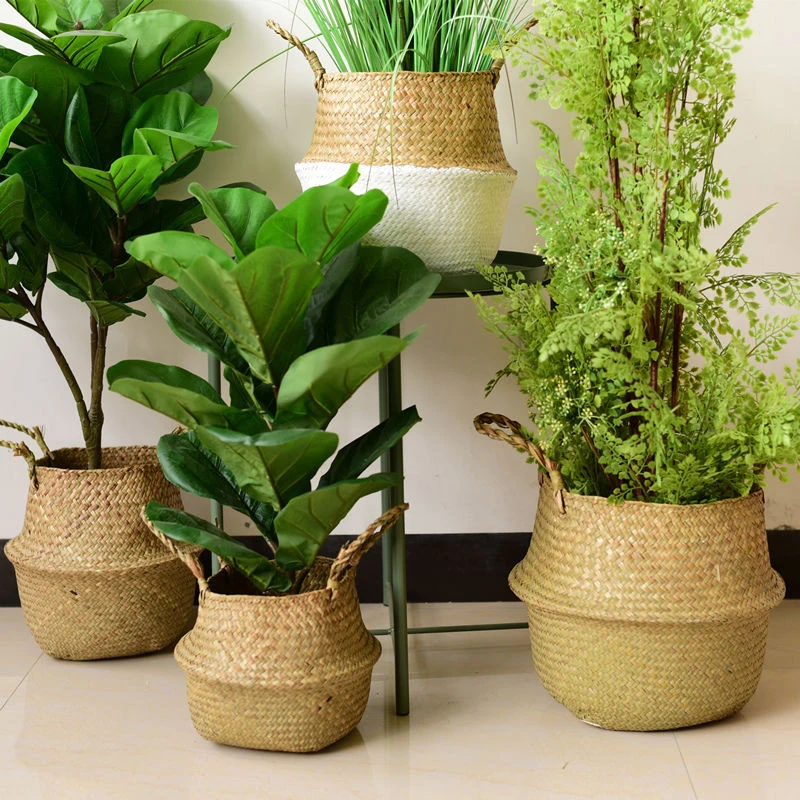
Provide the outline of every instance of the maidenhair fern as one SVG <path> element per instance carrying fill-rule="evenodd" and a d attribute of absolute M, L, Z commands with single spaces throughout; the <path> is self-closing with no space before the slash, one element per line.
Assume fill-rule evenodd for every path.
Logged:
<path fill-rule="evenodd" d="M 511 360 L 500 375 L 514 375 L 529 400 L 536 441 L 561 467 L 568 488 L 574 492 L 657 502 L 696 503 L 748 494 L 770 470 L 785 479 L 786 465 L 800 462 L 800 367 L 764 371 L 797 330 L 798 316 L 763 314 L 763 303 L 800 308 L 800 281 L 784 273 L 743 274 L 745 240 L 762 211 L 744 224 L 716 252 L 704 248 L 703 231 L 722 222 L 718 202 L 729 195 L 728 181 L 714 163 L 716 151 L 731 130 L 735 79 L 730 57 L 748 34 L 746 22 L 753 0 L 549 0 L 534 4 L 539 28 L 524 40 L 516 60 L 532 84 L 532 95 L 572 115 L 572 134 L 583 146 L 573 166 L 565 162 L 556 133 L 541 123 L 539 207 L 532 212 L 545 245 L 540 249 L 551 270 L 550 305 L 540 287 L 528 285 L 498 269 L 487 271 L 505 301 L 499 309 L 477 298 L 482 318 L 505 342 Z"/>

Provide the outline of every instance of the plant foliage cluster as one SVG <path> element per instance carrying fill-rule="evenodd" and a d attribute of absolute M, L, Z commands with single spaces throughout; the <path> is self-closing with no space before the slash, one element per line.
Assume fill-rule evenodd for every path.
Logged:
<path fill-rule="evenodd" d="M 516 0 L 305 0 L 305 4 L 331 57 L 341 72 L 392 72 L 397 69 L 420 72 L 469 72 L 489 69 L 494 59 L 493 49 L 514 35 L 520 23 L 526 4 Z"/>
<path fill-rule="evenodd" d="M 398 483 L 402 476 L 382 472 L 362 478 L 362 473 L 420 420 L 414 406 L 397 413 L 340 449 L 338 435 L 326 430 L 340 408 L 364 382 L 397 356 L 412 339 L 385 334 L 433 293 L 440 279 L 407 249 L 362 246 L 359 241 L 381 218 L 389 201 L 378 189 L 357 196 L 348 190 L 359 176 L 355 167 L 338 183 L 308 190 L 278 212 L 266 195 L 251 188 L 224 188 L 207 192 L 195 183 L 189 188 L 227 241 L 233 255 L 202 236 L 186 232 L 163 232 L 140 237 L 126 246 L 132 257 L 176 282 L 176 289 L 149 288 L 149 297 L 181 340 L 223 362 L 229 401 L 203 379 L 179 367 L 141 361 L 124 361 L 108 369 L 110 389 L 167 415 L 189 430 L 161 437 L 157 453 L 167 478 L 180 488 L 245 513 L 264 537 L 270 556 L 248 549 L 212 523 L 153 502 L 145 510 L 152 524 L 165 536 L 205 547 L 249 578 L 259 592 L 286 593 L 297 589 L 324 541 L 360 498 Z M 335 456 L 313 490 L 311 483 L 325 462 Z"/>
<path fill-rule="evenodd" d="M 746 35 L 750 0 L 560 0 L 537 3 L 538 32 L 526 38 L 517 60 L 532 83 L 532 96 L 571 114 L 573 135 L 583 147 L 572 167 L 563 159 L 557 134 L 540 124 L 542 149 L 539 209 L 531 211 L 546 245 L 541 250 L 551 270 L 550 304 L 541 290 L 496 271 L 488 273 L 504 297 L 504 311 L 479 303 L 484 321 L 505 340 L 511 361 L 502 374 L 514 375 L 529 400 L 538 442 L 549 457 L 559 463 L 568 489 L 578 493 L 668 503 L 704 502 L 745 495 L 762 482 L 765 470 L 786 476 L 786 465 L 800 461 L 800 367 L 766 370 L 798 327 L 798 316 L 762 312 L 763 302 L 796 308 L 800 305 L 799 279 L 784 273 L 745 274 L 743 244 L 762 211 L 739 228 L 714 252 L 703 247 L 702 232 L 721 223 L 719 201 L 729 195 L 728 181 L 715 164 L 715 152 L 731 131 L 735 78 L 730 58 Z"/>
<path fill-rule="evenodd" d="M 108 328 L 132 314 L 142 314 L 129 304 L 140 299 L 158 274 L 126 252 L 125 244 L 138 235 L 169 229 L 183 230 L 204 217 L 196 198 L 183 201 L 157 199 L 160 187 L 185 178 L 198 166 L 204 153 L 230 146 L 213 138 L 218 124 L 218 111 L 205 105 L 213 88 L 204 70 L 229 30 L 166 10 L 149 10 L 152 0 L 6 0 L 38 33 L 14 24 L 0 23 L 0 32 L 37 52 L 27 56 L 6 47 L 0 48 L 0 144 L 3 180 L 0 190 L 0 318 L 31 329 L 42 337 L 67 381 L 76 404 L 91 469 L 101 466 L 102 390 Z M 90 312 L 91 388 L 86 396 L 46 322 L 42 296 L 48 283 L 85 304 Z M 56 267 L 48 275 L 48 256 Z"/>

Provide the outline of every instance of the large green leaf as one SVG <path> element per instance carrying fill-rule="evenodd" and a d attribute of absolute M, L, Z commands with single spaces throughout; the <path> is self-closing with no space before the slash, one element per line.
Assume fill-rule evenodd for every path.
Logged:
<path fill-rule="evenodd" d="M 0 184 L 0 239 L 1 251 L 21 231 L 26 217 L 26 197 L 24 181 L 20 175 L 12 175 Z"/>
<path fill-rule="evenodd" d="M 346 400 L 371 376 L 381 369 L 407 346 L 407 341 L 395 337 L 378 336 L 321 348 L 308 352 L 296 359 L 286 373 L 279 389 L 275 425 L 281 428 L 298 428 L 302 427 L 325 428 Z"/>
<path fill-rule="evenodd" d="M 365 496 L 398 484 L 402 480 L 401 476 L 385 473 L 379 473 L 370 477 L 337 483 L 294 498 L 280 512 L 275 519 L 275 529 L 279 544 L 275 559 L 285 570 L 297 570 L 312 564 L 325 540 L 350 511 L 358 500 Z"/>
<path fill-rule="evenodd" d="M 37 97 L 37 92 L 13 76 L 2 76 L 0 80 L 0 159 L 6 152 L 13 133 L 32 109 Z"/>
<path fill-rule="evenodd" d="M 263 192 L 243 187 L 221 188 L 208 192 L 199 183 L 194 183 L 189 186 L 189 192 L 199 200 L 208 218 L 222 233 L 233 249 L 237 259 L 242 260 L 256 249 L 256 240 L 258 232 L 266 220 L 276 212 L 276 207 L 270 198 Z"/>
<path fill-rule="evenodd" d="M 113 162 L 107 171 L 74 165 L 66 162 L 67 167 L 87 186 L 98 194 L 115 212 L 119 216 L 123 216 L 130 212 L 139 202 L 153 193 L 153 188 L 162 172 L 162 160 L 157 156 L 145 156 L 133 155 L 121 157 Z"/>
<path fill-rule="evenodd" d="M 107 29 L 111 29 L 123 18 L 131 14 L 135 14 L 140 12 L 152 4 L 153 0 L 101 0 L 105 10 L 104 18 L 106 21 L 104 27 Z"/>
<path fill-rule="evenodd" d="M 212 524 L 196 516 L 151 501 L 146 507 L 146 515 L 155 528 L 165 535 L 175 540 L 200 546 L 214 553 L 248 578 L 260 592 L 272 591 L 285 592 L 291 588 L 292 580 L 288 575 L 278 569 L 274 562 L 243 545 Z"/>
<path fill-rule="evenodd" d="M 74 30 L 57 35 L 50 40 L 68 63 L 80 69 L 93 70 L 99 61 L 103 49 L 117 42 L 124 41 L 124 36 L 107 31 L 93 30 Z"/>
<path fill-rule="evenodd" d="M 23 58 L 15 64 L 10 74 L 38 92 L 33 109 L 37 118 L 53 143 L 59 143 L 63 141 L 67 113 L 77 87 L 93 82 L 91 73 L 79 69 L 57 58 L 40 55 Z"/>
<path fill-rule="evenodd" d="M 397 325 L 431 296 L 441 281 L 441 275 L 430 272 L 418 257 L 406 249 L 394 247 L 360 247 L 355 266 L 327 306 L 315 333 L 314 347 L 382 334 Z"/>
<path fill-rule="evenodd" d="M 219 361 L 232 367 L 239 373 L 249 374 L 249 367 L 239 353 L 229 337 L 186 293 L 179 289 L 167 290 L 157 286 L 151 286 L 148 290 L 148 295 L 152 303 L 160 312 L 173 332 L 184 342 L 206 353 L 216 357 Z"/>
<path fill-rule="evenodd" d="M 305 322 L 309 345 L 317 337 L 322 329 L 320 322 L 325 313 L 325 309 L 347 279 L 350 273 L 356 266 L 360 245 L 356 243 L 348 247 L 323 266 L 323 279 L 312 295 L 308 308 Z"/>
<path fill-rule="evenodd" d="M 100 325 L 108 327 L 121 321 L 134 314 L 144 317 L 144 313 L 124 304 L 107 300 L 101 300 L 95 299 L 87 292 L 85 288 L 63 272 L 58 271 L 49 273 L 48 278 L 57 288 L 87 305 L 90 311 Z"/>
<path fill-rule="evenodd" d="M 107 376 L 110 390 L 121 394 L 165 415 L 190 428 L 205 426 L 226 428 L 232 427 L 252 433 L 266 429 L 263 421 L 253 413 L 234 409 L 226 405 L 220 396 L 207 382 L 185 369 L 144 361 L 130 360 L 121 362 L 108 369 Z"/>
<path fill-rule="evenodd" d="M 197 260 L 203 257 L 210 259 L 224 270 L 231 271 L 235 265 L 226 252 L 206 238 L 196 234 L 178 231 L 162 231 L 162 232 L 139 237 L 133 241 L 126 243 L 126 249 L 134 258 L 147 264 L 156 271 L 177 281 L 180 275 Z"/>
<path fill-rule="evenodd" d="M 104 291 L 110 299 L 126 303 L 130 303 L 142 299 L 145 295 L 149 286 L 160 276 L 146 265 L 132 258 L 131 258 L 116 267 L 112 275 L 103 282 Z"/>
<path fill-rule="evenodd" d="M 277 246 L 301 251 L 310 258 L 322 264 L 327 263 L 338 253 L 359 240 L 381 220 L 388 204 L 387 196 L 378 190 L 369 190 L 363 195 L 358 195 L 336 184 L 308 189 L 266 221 L 258 233 L 257 246 Z"/>
<path fill-rule="evenodd" d="M 0 46 L 0 73 L 5 74 L 3 75 L 10 73 L 14 65 L 20 60 L 27 57 L 23 54 L 8 48 Z"/>
<path fill-rule="evenodd" d="M 22 281 L 22 269 L 15 263 L 10 263 L 4 256 L 0 255 L 0 292 L 4 293 L 11 289 L 15 288 Z"/>
<path fill-rule="evenodd" d="M 91 29 L 100 27 L 103 21 L 104 11 L 103 3 L 99 0 L 50 0 L 51 4 L 55 7 L 58 15 L 58 30 L 68 31 L 73 30 L 79 25 L 86 29 Z"/>
<path fill-rule="evenodd" d="M 28 313 L 26 309 L 18 300 L 7 293 L 0 291 L 0 320 L 5 321 L 12 321 L 23 317 Z"/>
<path fill-rule="evenodd" d="M 86 93 L 83 87 L 78 87 L 69 106 L 65 120 L 64 143 L 67 154 L 73 163 L 77 165 L 99 169 L 103 166 L 92 126 L 92 120 L 87 99 Z"/>
<path fill-rule="evenodd" d="M 157 449 L 157 455 L 166 478 L 181 489 L 197 496 L 211 499 L 248 515 L 265 537 L 274 541 L 274 519 L 276 512 L 272 507 L 251 497 L 239 487 L 231 472 L 221 459 L 200 444 L 194 432 L 161 436 Z"/>
<path fill-rule="evenodd" d="M 205 69 L 221 42 L 229 36 L 230 30 L 221 28 L 209 22 L 194 20 L 171 11 L 155 10 L 125 16 L 113 25 L 112 30 L 127 39 L 103 49 L 97 72 L 109 75 L 120 85 L 143 99 L 164 93 L 185 83 Z"/>
<path fill-rule="evenodd" d="M 253 497 L 279 509 L 297 495 L 309 491 L 311 480 L 323 464 L 335 451 L 338 444 L 338 435 L 331 433 L 312 430 L 288 430 L 274 431 L 251 436 L 223 429 L 201 427 L 195 431 L 203 446 L 217 455 L 227 465 L 240 488 Z"/>
<path fill-rule="evenodd" d="M 52 43 L 50 39 L 42 37 L 25 28 L 13 24 L 5 23 L 0 23 L 0 32 L 1 32 L 31 47 L 39 53 L 47 56 L 51 58 L 59 59 L 61 55 L 59 48 Z"/>
<path fill-rule="evenodd" d="M 117 158 L 122 155 L 120 143 L 127 122 L 141 102 L 134 95 L 120 87 L 96 83 L 82 87 L 85 92 L 91 129 L 99 155 L 99 164 L 85 164 L 105 169 Z"/>
<path fill-rule="evenodd" d="M 60 29 L 58 25 L 58 15 L 54 4 L 48 0 L 7 0 L 8 4 L 18 11 L 22 16 L 36 28 L 49 36 L 57 33 Z"/>
<path fill-rule="evenodd" d="M 388 418 L 366 433 L 351 442 L 339 451 L 328 470 L 321 478 L 318 485 L 321 488 L 339 482 L 357 478 L 380 457 L 393 446 L 415 425 L 421 421 L 416 406 L 412 406 Z"/>
<path fill-rule="evenodd" d="M 299 253 L 272 247 L 257 250 L 231 269 L 225 269 L 208 257 L 200 257 L 177 275 L 179 286 L 229 335 L 257 378 L 276 385 L 292 361 L 306 348 L 303 320 L 310 295 L 322 276 L 319 267 Z"/>

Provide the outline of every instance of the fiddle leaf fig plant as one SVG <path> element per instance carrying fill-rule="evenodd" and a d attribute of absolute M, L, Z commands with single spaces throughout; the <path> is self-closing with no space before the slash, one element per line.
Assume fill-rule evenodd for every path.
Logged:
<path fill-rule="evenodd" d="M 196 197 L 181 201 L 158 198 L 160 188 L 189 176 L 206 153 L 231 146 L 214 138 L 219 112 L 206 105 L 212 85 L 204 70 L 229 30 L 167 10 L 148 10 L 149 0 L 6 0 L 36 31 L 7 23 L 0 24 L 0 31 L 37 51 L 33 56 L 3 48 L 0 54 L 0 144 L 3 181 L 0 190 L 0 220 L 7 267 L 1 264 L 0 318 L 29 329 L 41 336 L 64 376 L 76 405 L 90 469 L 101 467 L 103 414 L 102 400 L 107 338 L 111 326 L 140 311 L 132 306 L 160 274 L 126 252 L 126 244 L 141 235 L 159 231 L 187 231 L 205 215 Z M 86 393 L 47 324 L 42 298 L 48 284 L 85 304 L 89 318 L 91 379 Z M 48 272 L 48 255 L 55 269 Z"/>
<path fill-rule="evenodd" d="M 798 328 L 799 277 L 780 272 L 743 273 L 745 240 L 763 210 L 735 230 L 721 247 L 709 248 L 704 232 L 721 224 L 720 201 L 729 195 L 729 182 L 715 162 L 716 151 L 731 131 L 735 81 L 731 58 L 745 36 L 751 0 L 561 0 L 535 3 L 538 32 L 525 38 L 516 58 L 532 84 L 532 95 L 571 115 L 572 132 L 582 149 L 573 165 L 563 157 L 557 133 L 541 123 L 539 207 L 532 212 L 544 244 L 541 251 L 550 268 L 549 301 L 540 287 L 528 286 L 497 270 L 487 272 L 506 302 L 500 310 L 478 299 L 483 320 L 505 341 L 510 361 L 499 377 L 513 374 L 528 399 L 536 429 L 528 434 L 573 493 L 665 503 L 700 503 L 746 495 L 764 483 L 765 470 L 786 478 L 786 465 L 800 462 L 800 365 L 764 372 Z M 789 314 L 765 315 L 763 302 L 790 308 Z"/>
<path fill-rule="evenodd" d="M 421 419 L 413 406 L 396 413 L 339 450 L 339 437 L 327 429 L 341 407 L 362 384 L 404 350 L 411 339 L 386 334 L 433 293 L 440 279 L 407 249 L 366 247 L 359 240 L 381 219 L 389 201 L 378 189 L 359 196 L 349 190 L 359 175 L 354 167 L 339 183 L 309 189 L 279 211 L 262 191 L 239 187 L 208 191 L 194 183 L 189 189 L 228 244 L 229 251 L 194 233 L 169 231 L 142 236 L 126 245 L 131 257 L 175 281 L 174 289 L 151 286 L 147 294 L 180 340 L 221 360 L 228 385 L 227 400 L 206 381 L 178 367 L 139 361 L 124 361 L 107 370 L 110 389 L 169 416 L 187 429 L 161 438 L 157 455 L 167 478 L 181 489 L 246 513 L 264 539 L 272 557 L 248 549 L 214 525 L 193 515 L 150 502 L 145 512 L 154 528 L 168 537 L 207 548 L 249 579 L 259 592 L 292 592 L 327 538 L 360 498 L 397 484 L 402 476 L 384 473 L 362 474 Z M 312 487 L 318 472 L 333 455 L 333 462 Z"/>

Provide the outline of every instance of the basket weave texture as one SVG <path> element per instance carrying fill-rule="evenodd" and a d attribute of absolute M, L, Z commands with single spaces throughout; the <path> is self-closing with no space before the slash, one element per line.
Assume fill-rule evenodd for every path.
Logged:
<path fill-rule="evenodd" d="M 763 496 L 760 490 L 744 498 L 687 506 L 631 502 L 613 505 L 603 498 L 564 494 L 565 513 L 561 513 L 552 484 L 545 478 L 530 546 L 526 557 L 512 571 L 509 581 L 512 590 L 527 604 L 534 665 L 546 689 L 579 718 L 608 729 L 657 730 L 689 726 L 724 718 L 743 708 L 756 689 L 763 665 L 769 612 L 784 597 L 784 582 L 770 566 L 765 527 Z"/>
<path fill-rule="evenodd" d="M 283 596 L 235 594 L 237 577 L 222 571 L 210 581 L 209 588 L 202 591 L 197 624 L 177 645 L 175 655 L 186 675 L 188 699 L 193 722 L 200 735 L 219 743 L 263 750 L 314 752 L 336 742 L 356 727 L 364 713 L 369 695 L 372 669 L 381 652 L 380 644 L 364 627 L 355 586 L 355 569 L 346 574 L 335 592 L 329 587 L 332 559 L 318 558 L 306 577 L 300 594 Z"/>
<path fill-rule="evenodd" d="M 87 470 L 85 450 L 67 449 L 54 452 L 55 466 L 37 465 L 38 489 L 31 483 L 22 534 L 5 545 L 6 554 L 15 567 L 23 611 L 28 625 L 42 650 L 59 659 L 84 660 L 129 656 L 159 650 L 171 645 L 191 626 L 195 581 L 186 566 L 151 534 L 140 516 L 143 506 L 152 499 L 180 509 L 180 492 L 163 477 L 153 447 L 123 447 L 103 449 L 103 470 Z"/>

